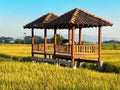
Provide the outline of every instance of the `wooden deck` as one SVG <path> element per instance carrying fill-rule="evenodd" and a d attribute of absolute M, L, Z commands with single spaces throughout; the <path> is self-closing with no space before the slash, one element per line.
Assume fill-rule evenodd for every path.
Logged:
<path fill-rule="evenodd" d="M 98 55 L 90 54 L 75 54 L 74 57 L 75 59 L 79 59 L 80 57 L 80 59 L 85 58 L 94 57 L 98 57 Z M 72 58 L 71 54 L 61 53 L 56 53 L 55 56 L 57 58 L 66 58 L 71 59 Z"/>

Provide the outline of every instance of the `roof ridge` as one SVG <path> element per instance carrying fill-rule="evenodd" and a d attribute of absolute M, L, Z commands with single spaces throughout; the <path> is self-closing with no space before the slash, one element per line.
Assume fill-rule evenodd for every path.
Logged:
<path fill-rule="evenodd" d="M 50 13 L 49 12 L 43 23 L 48 21 L 52 14 Z"/>
<path fill-rule="evenodd" d="M 73 9 L 75 10 L 72 16 L 72 17 L 69 22 L 74 24 L 74 22 L 76 18 L 77 14 L 78 16 L 79 10 L 78 8 Z"/>
<path fill-rule="evenodd" d="M 58 16 L 58 15 L 52 12 L 49 14 L 53 15 Z"/>
<path fill-rule="evenodd" d="M 53 13 L 48 13 L 46 14 L 45 14 L 31 22 L 25 25 L 24 28 L 44 28 L 45 27 L 45 23 L 46 24 L 55 18 L 59 16 L 58 15 Z"/>
<path fill-rule="evenodd" d="M 50 14 L 49 12 L 43 23 L 45 23 L 49 21 L 50 22 L 52 20 L 49 20 L 51 16 L 52 18 L 52 15 L 57 16 L 58 16 L 58 15 L 51 12 Z"/>

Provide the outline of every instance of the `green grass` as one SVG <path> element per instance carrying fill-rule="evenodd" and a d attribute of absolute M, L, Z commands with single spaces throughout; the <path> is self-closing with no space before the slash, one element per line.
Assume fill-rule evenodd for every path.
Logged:
<path fill-rule="evenodd" d="M 106 72 L 119 73 L 120 73 L 120 61 L 115 61 L 117 62 L 111 61 L 113 62 L 104 62 L 103 65 L 103 71 Z"/>
<path fill-rule="evenodd" d="M 102 44 L 102 49 L 107 50 L 120 50 L 120 44 L 116 44 L 112 43 L 114 44 Z"/>
<path fill-rule="evenodd" d="M 74 69 L 57 66 L 55 66 L 47 64 L 33 63 L 29 62 L 25 63 L 18 62 L 14 62 L 10 61 L 12 62 L 1 62 L 0 65 L 0 90 L 38 90 L 119 90 L 120 88 L 120 83 L 119 85 L 120 79 L 120 75 L 118 74 L 111 74 L 101 73 L 85 69 Z"/>

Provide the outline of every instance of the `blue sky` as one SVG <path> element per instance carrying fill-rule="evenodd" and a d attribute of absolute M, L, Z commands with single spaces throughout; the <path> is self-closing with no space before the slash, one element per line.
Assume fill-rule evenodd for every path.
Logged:
<path fill-rule="evenodd" d="M 70 10 L 75 8 L 79 8 L 84 10 L 95 15 L 106 19 L 114 23 L 115 24 L 111 27 L 104 27 L 103 30 L 103 36 L 107 36 L 119 38 L 120 34 L 120 0 L 0 0 L 0 36 L 6 36 L 19 37 L 23 37 L 25 32 L 28 34 L 26 35 L 30 35 L 30 30 L 27 30 L 23 29 L 23 26 L 41 16 L 47 13 L 52 12 L 56 13 L 56 14 L 60 15 Z M 84 30 L 84 34 L 87 35 L 96 35 L 97 31 L 96 33 L 97 30 L 93 28 L 88 29 Z M 41 36 L 43 32 L 41 30 L 41 32 L 37 30 L 36 33 L 37 34 L 38 32 Z M 66 31 L 60 32 L 62 31 L 58 32 L 61 34 L 66 33 Z M 48 32 L 51 33 L 53 32 Z"/>

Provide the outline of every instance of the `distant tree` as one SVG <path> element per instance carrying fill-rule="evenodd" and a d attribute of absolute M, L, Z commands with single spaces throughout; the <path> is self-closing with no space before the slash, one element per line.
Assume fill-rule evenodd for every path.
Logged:
<path fill-rule="evenodd" d="M 0 37 L 0 43 L 5 43 L 7 44 L 12 43 L 10 42 L 15 40 L 11 37 L 6 37 L 2 36 L 4 37 Z"/>
<path fill-rule="evenodd" d="M 39 44 L 44 42 L 43 38 L 39 36 L 34 36 L 34 40 L 35 44 Z M 23 40 L 25 44 L 31 44 L 31 36 L 27 36 L 26 37 L 25 36 Z"/>
<path fill-rule="evenodd" d="M 47 43 L 52 43 L 51 39 L 47 39 Z"/>
<path fill-rule="evenodd" d="M 21 39 L 16 39 L 15 42 L 15 44 L 23 44 L 23 40 Z"/>
<path fill-rule="evenodd" d="M 31 44 L 31 36 L 25 36 L 23 40 L 24 42 L 24 44 Z"/>
<path fill-rule="evenodd" d="M 62 44 L 65 44 L 69 42 L 69 40 L 67 39 L 63 39 L 62 42 Z"/>
<path fill-rule="evenodd" d="M 35 44 L 39 44 L 44 42 L 43 38 L 39 36 L 35 36 Z"/>
<path fill-rule="evenodd" d="M 64 37 L 59 34 L 57 34 L 57 44 L 62 44 L 62 42 L 64 38 Z M 54 37 L 52 37 L 51 40 L 52 43 L 54 43 Z"/>
<path fill-rule="evenodd" d="M 4 37 L 0 37 L 0 43 L 3 43 Z"/>
<path fill-rule="evenodd" d="M 11 41 L 15 40 L 11 37 L 6 37 L 5 39 L 5 43 L 9 44 L 10 42 L 11 44 Z"/>

